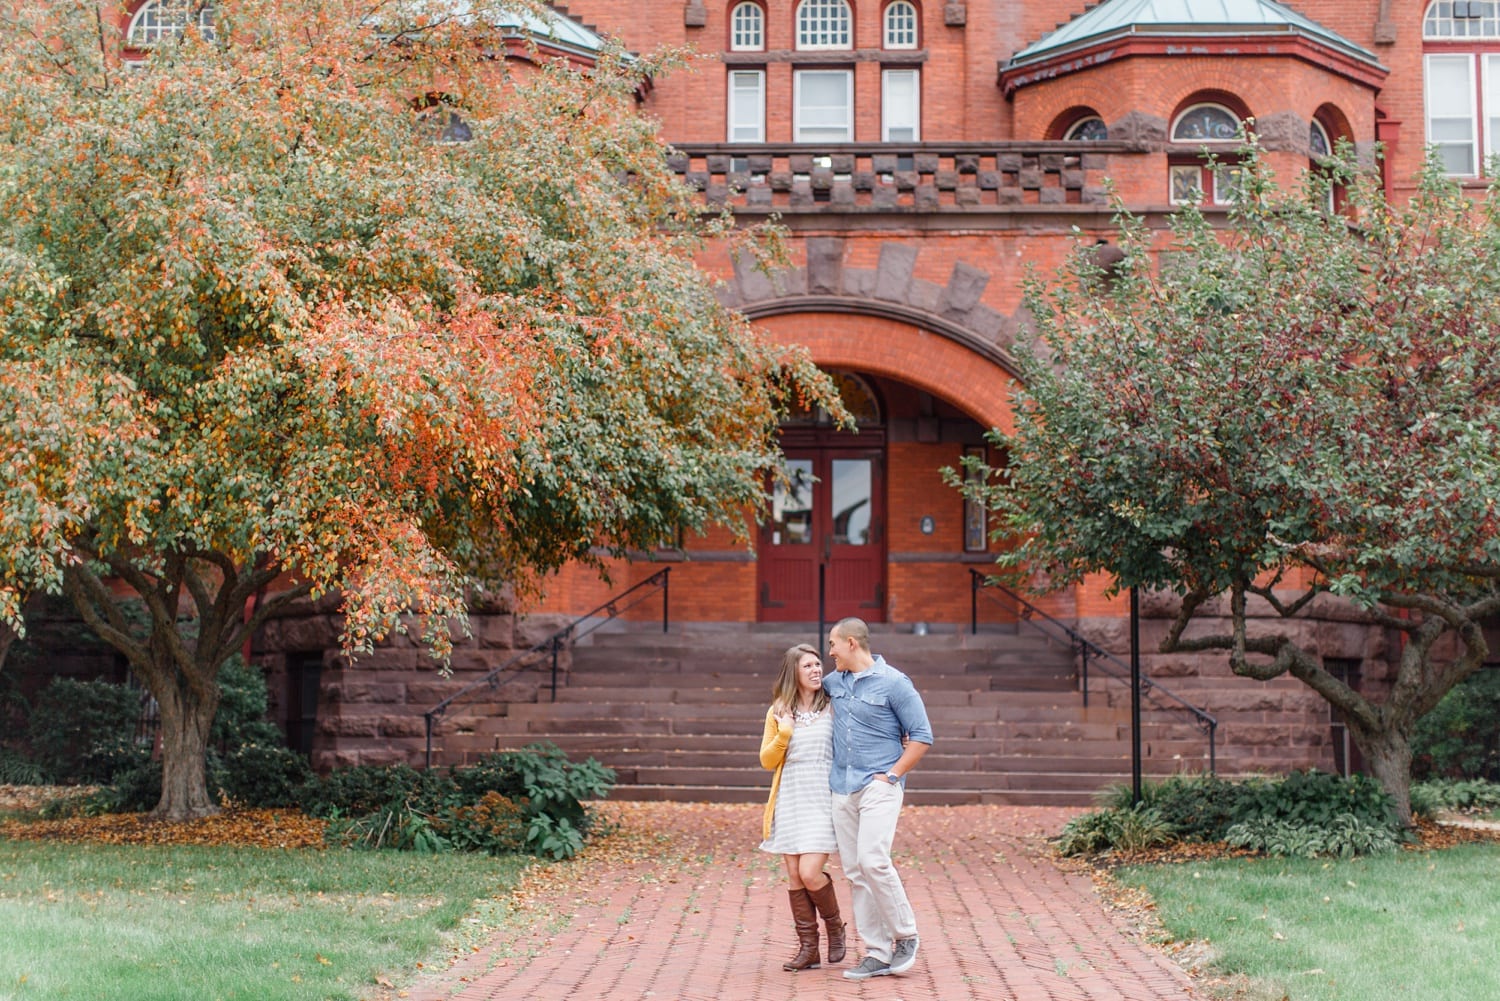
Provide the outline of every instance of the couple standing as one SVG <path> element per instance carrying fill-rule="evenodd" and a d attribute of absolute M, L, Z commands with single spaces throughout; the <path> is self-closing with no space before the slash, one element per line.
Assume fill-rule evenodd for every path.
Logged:
<path fill-rule="evenodd" d="M 783 855 L 790 883 L 789 896 L 800 948 L 784 968 L 793 971 L 820 967 L 818 918 L 821 913 L 827 930 L 829 963 L 839 963 L 845 956 L 844 929 L 832 880 L 823 870 L 828 855 L 837 849 L 850 887 L 855 917 L 867 955 L 843 977 L 854 980 L 906 972 L 915 963 L 918 941 L 915 917 L 890 855 L 903 796 L 903 780 L 934 741 L 924 705 L 909 678 L 870 652 L 868 626 L 860 619 L 848 618 L 835 625 L 829 634 L 829 654 L 836 670 L 825 676 L 817 650 L 805 644 L 788 649 L 773 690 L 761 751 L 761 764 L 775 773 L 765 814 L 763 850 Z"/>

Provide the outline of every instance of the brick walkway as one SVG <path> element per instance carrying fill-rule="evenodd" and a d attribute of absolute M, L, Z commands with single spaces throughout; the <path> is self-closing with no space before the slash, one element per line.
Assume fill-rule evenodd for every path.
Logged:
<path fill-rule="evenodd" d="M 1127 936 L 1103 909 L 1086 876 L 1064 872 L 1048 860 L 1043 837 L 1059 830 L 1069 810 L 999 806 L 907 807 L 898 830 L 896 856 L 922 931 L 918 963 L 908 974 L 855 983 L 840 976 L 860 956 L 853 928 L 845 964 L 793 974 L 779 968 L 795 949 L 782 871 L 771 857 L 757 851 L 761 806 L 621 803 L 608 806 L 623 830 L 583 861 L 549 867 L 527 878 L 518 923 L 441 973 L 432 973 L 400 995 L 418 1001 L 486 1001 L 490 999 L 681 999 L 685 1001 L 838 998 L 1051 1001 L 1163 1001 L 1198 997 L 1173 962 Z M 845 915 L 849 917 L 848 884 L 831 863 Z"/>

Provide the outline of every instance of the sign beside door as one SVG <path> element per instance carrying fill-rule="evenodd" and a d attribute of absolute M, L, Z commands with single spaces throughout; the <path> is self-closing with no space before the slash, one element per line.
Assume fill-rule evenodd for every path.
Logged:
<path fill-rule="evenodd" d="M 824 582 L 824 616 L 829 622 L 853 615 L 871 621 L 884 621 L 885 568 L 884 493 L 881 449 L 837 447 L 787 447 L 788 481 L 773 487 L 770 515 L 763 531 L 759 556 L 760 614 L 761 621 L 815 621 L 818 617 L 818 576 L 822 567 Z"/>

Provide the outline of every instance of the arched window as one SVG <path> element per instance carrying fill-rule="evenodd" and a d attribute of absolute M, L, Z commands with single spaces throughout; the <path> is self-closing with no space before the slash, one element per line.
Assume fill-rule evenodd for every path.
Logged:
<path fill-rule="evenodd" d="M 1316 118 L 1311 121 L 1309 131 L 1309 147 L 1310 155 L 1315 161 L 1330 156 L 1333 150 L 1333 146 L 1326 128 Z"/>
<path fill-rule="evenodd" d="M 752 51 L 764 49 L 764 13 L 759 4 L 752 2 L 743 2 L 735 6 L 731 14 L 731 30 L 730 49 L 738 51 Z"/>
<path fill-rule="evenodd" d="M 1183 111 L 1173 124 L 1171 135 L 1173 141 L 1199 143 L 1232 143 L 1237 142 L 1241 123 L 1239 117 L 1228 109 L 1218 104 L 1203 103 L 1192 106 Z"/>
<path fill-rule="evenodd" d="M 215 11 L 213 5 L 202 0 L 148 0 L 132 17 L 126 35 L 128 45 L 137 48 L 145 47 L 181 36 L 189 25 L 194 25 L 205 39 L 214 38 Z"/>
<path fill-rule="evenodd" d="M 1064 141 L 1102 141 L 1108 139 L 1108 128 L 1102 118 L 1096 115 L 1092 115 L 1081 118 L 1068 127 L 1063 137 Z"/>
<path fill-rule="evenodd" d="M 1477 176 L 1483 172 L 1482 158 L 1500 153 L 1500 5 L 1493 2 L 1452 2 L 1441 0 L 1430 4 L 1423 20 L 1424 62 L 1425 143 L 1435 148 L 1448 174 L 1456 176 Z"/>
<path fill-rule="evenodd" d="M 916 6 L 906 0 L 897 0 L 887 6 L 884 13 L 883 46 L 887 49 L 915 49 L 918 44 L 918 19 Z"/>
<path fill-rule="evenodd" d="M 846 0 L 802 0 L 796 11 L 796 47 L 801 50 L 816 49 L 848 49 L 852 47 L 851 10 Z"/>

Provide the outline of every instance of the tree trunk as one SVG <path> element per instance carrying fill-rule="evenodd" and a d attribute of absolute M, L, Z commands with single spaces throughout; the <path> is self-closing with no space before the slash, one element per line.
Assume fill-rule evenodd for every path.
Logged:
<path fill-rule="evenodd" d="M 161 799 L 150 815 L 157 820 L 180 821 L 211 815 L 219 811 L 219 807 L 207 788 L 206 753 L 209 733 L 216 713 L 219 698 L 217 685 L 209 685 L 212 695 L 206 699 L 201 697 L 181 678 L 157 695 L 160 711 L 163 777 Z"/>
<path fill-rule="evenodd" d="M 1351 727 L 1351 733 L 1364 756 L 1371 773 L 1394 800 L 1398 824 L 1405 828 L 1413 827 L 1410 797 L 1412 752 L 1409 738 L 1404 734 L 1388 729 L 1376 733 L 1362 734 L 1357 728 Z"/>

